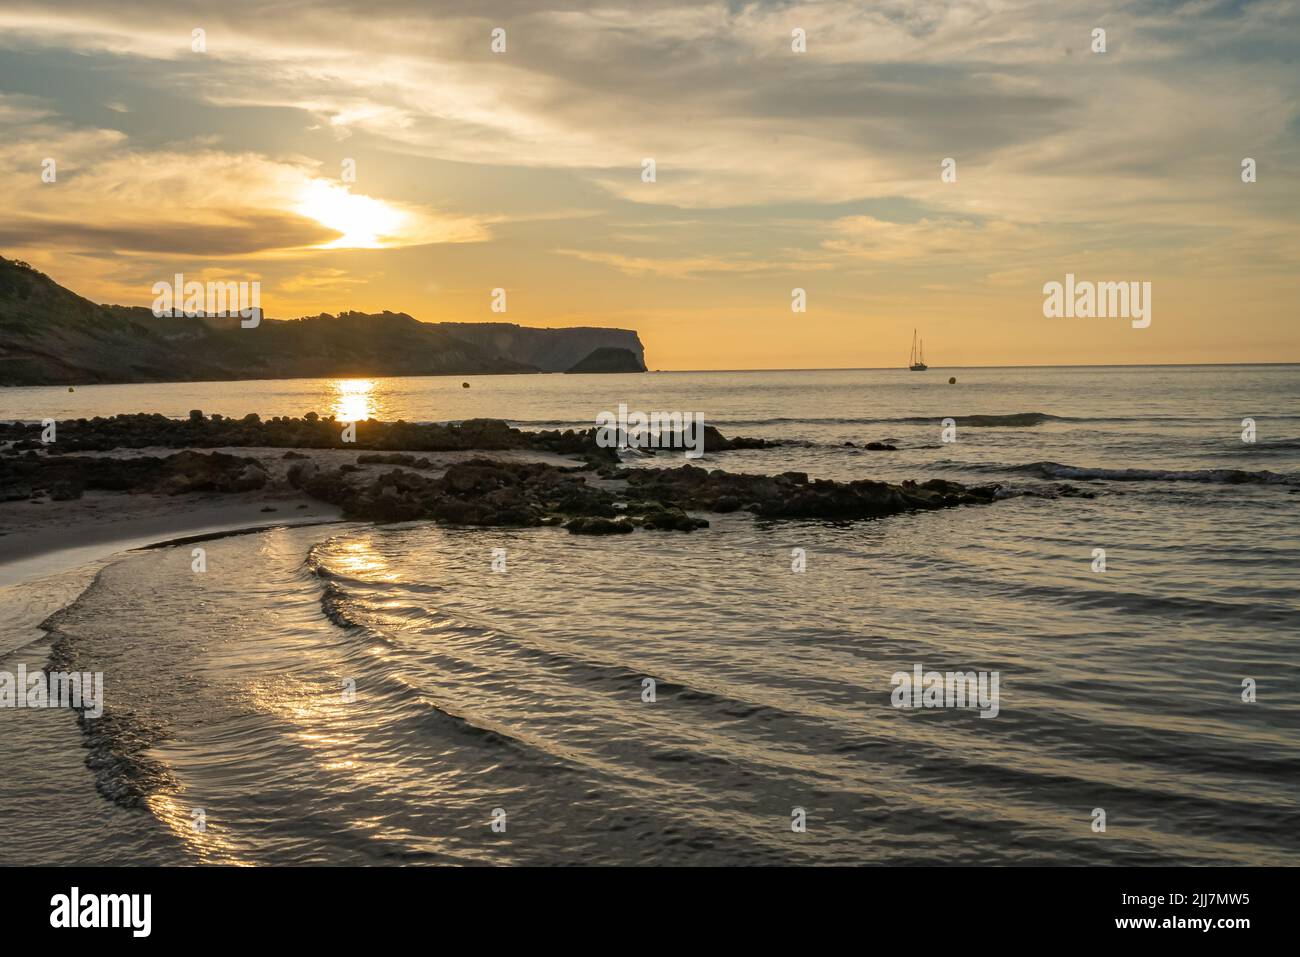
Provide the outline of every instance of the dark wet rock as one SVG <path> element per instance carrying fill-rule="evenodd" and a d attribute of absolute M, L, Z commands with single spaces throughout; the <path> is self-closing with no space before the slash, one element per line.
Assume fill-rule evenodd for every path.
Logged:
<path fill-rule="evenodd" d="M 867 443 L 863 446 L 866 450 L 877 451 L 896 451 L 898 447 L 890 443 L 873 441 Z"/>
<path fill-rule="evenodd" d="M 708 520 L 691 517 L 683 510 L 679 508 L 656 508 L 645 512 L 642 518 L 642 526 L 648 530 L 672 530 L 690 532 L 700 528 L 705 528 L 709 526 Z"/>
<path fill-rule="evenodd" d="M 529 446 L 529 438 L 525 433 L 511 427 L 501 420 L 485 419 L 469 419 L 460 424 L 457 431 L 457 439 L 463 449 L 501 449 L 524 448 Z"/>
<path fill-rule="evenodd" d="M 430 518 L 455 524 L 472 525 L 534 526 L 543 524 L 552 516 L 613 516 L 613 494 L 590 485 L 572 471 L 538 463 L 507 463 L 478 458 L 450 466 L 443 475 L 435 478 L 398 468 L 369 479 L 351 475 L 343 468 L 323 470 L 310 463 L 296 463 L 287 473 L 290 484 L 308 494 L 341 507 L 348 518 L 393 521 Z"/>
<path fill-rule="evenodd" d="M 900 485 L 867 480 L 843 483 L 826 480 L 809 480 L 801 473 L 769 476 L 711 471 L 689 465 L 674 469 L 628 471 L 628 499 L 636 501 L 673 504 L 680 508 L 707 511 L 734 510 L 735 502 L 746 501 L 746 509 L 762 517 L 844 519 L 874 518 L 911 510 L 949 507 L 967 504 L 983 504 L 993 501 L 999 487 L 995 485 L 971 488 L 937 479 L 922 483 L 905 482 Z"/>
<path fill-rule="evenodd" d="M 290 450 L 284 453 L 281 459 L 288 460 L 304 460 L 309 458 L 307 455 Z"/>
<path fill-rule="evenodd" d="M 582 517 L 571 520 L 563 526 L 572 534 L 592 535 L 626 534 L 633 531 L 633 525 L 623 519 L 613 520 L 595 517 Z"/>
<path fill-rule="evenodd" d="M 67 501 L 81 498 L 84 489 L 79 483 L 68 480 L 59 480 L 51 483 L 49 490 L 50 498 L 55 501 Z"/>
<path fill-rule="evenodd" d="M 681 429 L 662 429 L 657 432 L 644 431 L 628 434 L 621 431 L 617 433 L 617 444 L 630 446 L 646 451 L 698 451 L 705 454 L 742 449 L 760 449 L 780 446 L 779 441 L 756 438 L 739 437 L 728 439 L 715 427 L 705 424 L 702 430 L 702 436 L 697 438 L 694 425 L 686 425 Z"/>
<path fill-rule="evenodd" d="M 422 457 L 418 458 L 412 455 L 404 453 L 363 453 L 357 457 L 357 464 L 361 465 L 374 464 L 399 465 L 420 469 L 428 469 L 432 464 L 428 458 Z"/>
<path fill-rule="evenodd" d="M 126 459 L 75 456 L 25 457 L 0 461 L 0 489 L 7 500 L 15 497 L 18 491 L 29 490 L 28 494 L 49 493 L 54 500 L 78 499 L 85 489 L 176 494 L 200 491 L 231 493 L 255 490 L 267 484 L 268 475 L 257 460 L 217 452 L 211 453 L 184 451 L 163 458 L 145 457 Z"/>

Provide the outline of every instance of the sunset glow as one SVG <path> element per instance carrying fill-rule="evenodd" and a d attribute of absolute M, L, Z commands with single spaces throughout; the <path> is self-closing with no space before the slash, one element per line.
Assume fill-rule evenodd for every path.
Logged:
<path fill-rule="evenodd" d="M 402 213 L 383 202 L 367 196 L 354 194 L 344 187 L 316 180 L 303 186 L 296 211 L 343 235 L 337 239 L 320 245 L 320 249 L 365 248 L 380 248 L 387 244 L 383 240 L 396 236 L 406 219 Z"/>

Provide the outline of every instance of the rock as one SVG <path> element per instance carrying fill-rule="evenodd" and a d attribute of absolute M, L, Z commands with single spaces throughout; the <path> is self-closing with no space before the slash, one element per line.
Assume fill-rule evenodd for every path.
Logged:
<path fill-rule="evenodd" d="M 309 460 L 294 464 L 290 467 L 287 474 L 287 480 L 292 487 L 299 488 L 309 485 L 320 473 L 319 467 Z M 307 459 L 306 455 L 298 458 Z"/>
<path fill-rule="evenodd" d="M 267 473 L 258 464 L 250 464 L 241 471 L 230 487 L 231 491 L 239 492 L 255 490 L 264 486 L 267 480 Z"/>
<path fill-rule="evenodd" d="M 866 450 L 879 451 L 895 451 L 898 449 L 895 445 L 883 442 L 872 441 L 867 443 L 863 446 Z"/>
<path fill-rule="evenodd" d="M 0 491 L 7 500 L 20 490 L 31 492 L 48 489 L 55 500 L 76 499 L 87 489 L 132 492 L 158 492 L 177 494 L 195 491 L 238 492 L 262 487 L 269 478 L 257 460 L 217 452 L 207 453 L 185 451 L 163 458 L 144 456 L 128 459 L 83 457 L 72 455 L 45 457 L 23 457 L 0 460 Z"/>
<path fill-rule="evenodd" d="M 463 443 L 462 447 L 477 449 L 505 449 L 526 447 L 528 442 L 523 433 L 507 425 L 504 421 L 489 419 L 473 419 L 462 422 L 457 431 Z"/>
<path fill-rule="evenodd" d="M 613 520 L 595 517 L 580 517 L 567 522 L 564 526 L 571 534 L 590 535 L 625 534 L 633 532 L 633 526 L 623 519 Z"/>
<path fill-rule="evenodd" d="M 689 532 L 709 526 L 709 521 L 701 519 L 693 518 L 680 508 L 658 508 L 647 512 L 643 516 L 643 527 L 648 530 L 675 530 Z"/>
<path fill-rule="evenodd" d="M 65 501 L 78 499 L 82 497 L 82 489 L 80 485 L 74 482 L 65 480 L 53 482 L 50 488 L 50 497 L 55 501 Z"/>
<path fill-rule="evenodd" d="M 743 500 L 748 510 L 764 517 L 847 519 L 872 518 L 910 510 L 992 502 L 998 486 L 970 488 L 939 480 L 918 484 L 907 481 L 900 485 L 864 480 L 846 483 L 823 480 L 808 481 L 804 473 L 789 473 L 777 477 L 728 473 L 718 469 L 711 472 L 690 465 L 674 469 L 640 469 L 628 471 L 628 499 L 645 502 L 649 508 L 667 502 L 679 508 L 708 511 L 726 510 Z"/>

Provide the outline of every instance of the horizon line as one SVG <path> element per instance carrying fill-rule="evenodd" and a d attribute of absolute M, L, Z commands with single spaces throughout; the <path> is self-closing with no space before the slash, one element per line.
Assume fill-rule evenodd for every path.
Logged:
<path fill-rule="evenodd" d="M 1159 363 L 1056 363 L 1032 364 L 930 366 L 926 371 L 949 369 L 1000 369 L 1147 368 L 1238 367 L 1300 366 L 1300 359 L 1284 361 L 1256 362 L 1181 362 Z M 791 367 L 688 369 L 647 369 L 646 372 L 685 372 L 696 373 L 719 372 L 792 372 L 835 371 L 910 371 L 906 365 L 878 367 Z M 625 374 L 643 374 L 639 373 L 620 373 Z"/>

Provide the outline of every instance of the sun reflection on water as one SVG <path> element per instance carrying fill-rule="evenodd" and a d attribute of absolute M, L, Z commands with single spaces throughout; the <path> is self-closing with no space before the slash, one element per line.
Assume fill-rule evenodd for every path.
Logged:
<path fill-rule="evenodd" d="M 369 419 L 374 412 L 374 408 L 372 395 L 375 384 L 372 379 L 339 379 L 332 382 L 332 386 L 336 393 L 333 412 L 335 418 L 343 422 L 363 421 Z"/>

